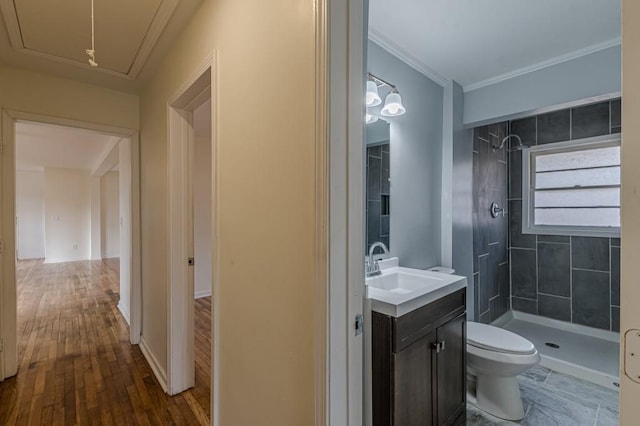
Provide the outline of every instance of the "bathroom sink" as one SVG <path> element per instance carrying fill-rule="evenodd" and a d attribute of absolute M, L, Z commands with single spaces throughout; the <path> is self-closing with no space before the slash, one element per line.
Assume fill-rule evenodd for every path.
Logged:
<path fill-rule="evenodd" d="M 467 283 L 465 277 L 438 272 L 399 267 L 397 257 L 380 262 L 381 275 L 365 278 L 368 290 L 368 297 L 371 301 L 371 306 L 374 311 L 395 317 L 401 316 L 418 308 L 441 298 L 458 290 L 466 287 Z"/>

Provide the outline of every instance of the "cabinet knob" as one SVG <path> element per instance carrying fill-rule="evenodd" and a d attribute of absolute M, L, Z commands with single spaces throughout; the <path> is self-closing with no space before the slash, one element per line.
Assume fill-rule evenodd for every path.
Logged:
<path fill-rule="evenodd" d="M 445 341 L 441 340 L 435 341 L 437 342 L 432 343 L 432 349 L 433 349 L 438 353 L 445 350 Z"/>

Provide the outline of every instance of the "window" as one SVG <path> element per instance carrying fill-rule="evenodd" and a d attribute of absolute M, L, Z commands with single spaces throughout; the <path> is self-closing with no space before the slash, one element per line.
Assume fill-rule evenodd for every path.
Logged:
<path fill-rule="evenodd" d="M 594 236 L 619 236 L 620 228 L 620 136 L 608 136 L 535 146 L 523 150 L 523 233 Z"/>

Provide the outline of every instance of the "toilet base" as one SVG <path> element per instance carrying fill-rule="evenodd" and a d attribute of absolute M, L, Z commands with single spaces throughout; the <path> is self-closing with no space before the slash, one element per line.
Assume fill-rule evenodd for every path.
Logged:
<path fill-rule="evenodd" d="M 479 409 L 499 418 L 512 421 L 518 421 L 524 419 L 524 411 L 518 382 L 516 377 L 493 376 L 478 374 L 473 381 L 470 381 L 468 388 L 468 402 Z"/>

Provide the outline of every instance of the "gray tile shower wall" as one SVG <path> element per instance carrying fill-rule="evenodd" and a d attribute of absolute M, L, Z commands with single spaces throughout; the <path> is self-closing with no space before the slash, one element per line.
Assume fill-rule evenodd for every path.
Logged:
<path fill-rule="evenodd" d="M 507 122 L 474 128 L 473 155 L 473 192 L 474 198 L 473 213 L 475 316 L 474 320 L 487 323 L 496 319 L 509 310 L 509 292 L 508 237 L 509 221 L 507 216 L 503 215 L 493 218 L 489 212 L 492 201 L 507 211 L 507 151 L 505 147 L 499 150 L 492 148 L 499 145 L 507 133 Z"/>
<path fill-rule="evenodd" d="M 522 159 L 520 151 L 510 151 L 508 155 L 509 225 L 511 304 L 512 309 L 556 319 L 608 330 L 619 331 L 620 277 L 620 240 L 616 238 L 579 237 L 521 234 L 522 185 Z M 620 99 L 598 103 L 510 121 L 510 132 L 520 136 L 524 144 L 528 146 L 621 132 L 620 110 L 621 106 Z"/>
<path fill-rule="evenodd" d="M 390 175 L 390 158 L 389 143 L 367 147 L 367 183 L 366 194 L 367 204 L 366 208 L 367 236 L 367 254 L 371 244 L 381 241 L 389 248 L 390 244 L 389 232 L 390 216 L 389 206 L 390 204 L 389 194 L 390 185 L 389 181 Z"/>

